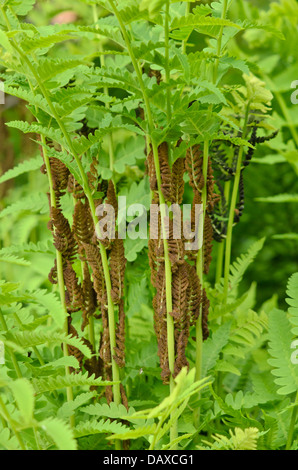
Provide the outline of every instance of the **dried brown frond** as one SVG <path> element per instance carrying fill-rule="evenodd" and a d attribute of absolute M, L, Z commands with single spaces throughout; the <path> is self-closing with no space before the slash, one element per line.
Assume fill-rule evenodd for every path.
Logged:
<path fill-rule="evenodd" d="M 77 276 L 69 260 L 67 260 L 66 265 L 63 270 L 63 274 L 66 291 L 65 298 L 68 311 L 73 312 L 82 309 L 83 303 L 83 291 L 81 286 L 79 285 Z"/>
<path fill-rule="evenodd" d="M 84 358 L 84 354 L 77 348 L 71 345 L 67 345 L 68 350 L 68 354 L 75 357 L 78 360 L 79 364 L 79 369 L 82 370 Z M 78 333 L 74 327 L 71 323 L 71 319 L 69 316 L 68 321 L 68 333 L 73 337 L 79 337 Z M 71 368 L 71 371 L 74 372 L 74 369 Z"/>
<path fill-rule="evenodd" d="M 158 148 L 158 152 L 160 168 L 161 182 L 161 190 L 164 196 L 166 202 L 173 202 L 172 195 L 172 178 L 171 169 L 169 163 L 169 151 L 167 142 L 163 142 Z"/>
<path fill-rule="evenodd" d="M 190 318 L 190 325 L 194 325 L 198 319 L 200 314 L 200 310 L 202 299 L 201 286 L 200 281 L 198 275 L 194 266 L 188 265 L 188 270 L 189 284 L 187 292 L 187 308 L 188 314 Z"/>
<path fill-rule="evenodd" d="M 82 199 L 86 197 L 84 191 L 82 187 L 76 180 L 72 174 L 69 176 L 68 183 L 68 191 L 72 194 L 75 199 Z"/>
<path fill-rule="evenodd" d="M 110 248 L 112 242 L 115 238 L 116 235 L 115 230 L 116 221 L 118 216 L 118 203 L 115 190 L 114 184 L 111 179 L 108 184 L 107 195 L 104 204 L 103 210 L 103 214 L 98 216 L 98 237 L 100 241 L 106 248 Z"/>
<path fill-rule="evenodd" d="M 97 245 L 84 243 L 83 246 L 86 255 L 86 259 L 91 267 L 93 280 L 94 289 L 97 295 L 97 300 L 99 305 L 106 304 L 107 302 L 107 294 L 105 289 L 105 285 L 103 269 L 101 257 L 99 248 Z"/>
<path fill-rule="evenodd" d="M 111 249 L 109 257 L 111 283 L 112 289 L 111 293 L 112 299 L 115 304 L 119 304 L 123 295 L 124 289 L 124 279 L 125 273 L 126 261 L 124 253 L 124 245 L 123 240 L 119 239 L 115 239 L 113 243 Z"/>
<path fill-rule="evenodd" d="M 92 283 L 89 271 L 88 265 L 85 261 L 83 269 L 83 283 L 82 287 L 83 293 L 83 300 L 82 313 L 83 311 L 81 330 L 82 328 L 82 332 L 89 323 L 89 318 L 95 313 L 97 306 L 97 302 L 96 293 L 93 287 L 93 283 Z"/>
<path fill-rule="evenodd" d="M 157 191 L 158 189 L 157 182 L 156 173 L 153 153 L 152 146 L 147 156 L 146 163 L 147 170 L 149 178 L 150 188 L 153 191 Z"/>
<path fill-rule="evenodd" d="M 196 191 L 200 192 L 204 186 L 204 180 L 202 168 L 203 166 L 203 156 L 200 145 L 195 145 L 195 146 L 188 148 L 186 154 L 185 165 L 187 172 L 189 176 L 189 183 L 192 188 Z"/>
<path fill-rule="evenodd" d="M 72 229 L 76 240 L 80 248 L 84 243 L 91 243 L 94 235 L 95 230 L 94 225 L 91 214 L 89 204 L 87 201 L 84 203 L 80 200 L 78 200 L 75 205 L 73 219 L 73 224 Z"/>
<path fill-rule="evenodd" d="M 51 222 L 53 229 L 54 245 L 57 250 L 62 253 L 65 260 L 73 261 L 75 259 L 77 251 L 77 245 L 68 221 L 62 213 L 61 209 L 57 208 L 51 207 L 50 213 L 51 217 Z"/>
<path fill-rule="evenodd" d="M 172 315 L 175 321 L 181 320 L 185 314 L 187 309 L 187 294 L 189 283 L 189 272 L 187 266 L 188 266 L 186 262 L 179 266 L 177 270 L 173 273 L 172 280 L 172 300 L 173 306 Z"/>
<path fill-rule="evenodd" d="M 171 199 L 173 203 L 182 204 L 185 183 L 183 178 L 185 169 L 185 159 L 183 158 L 178 158 L 174 163 L 172 167 L 172 195 Z"/>
<path fill-rule="evenodd" d="M 176 346 L 176 357 L 174 367 L 174 377 L 176 377 L 179 373 L 183 367 L 189 367 L 189 365 L 188 361 L 186 357 L 186 349 L 188 341 L 189 333 L 189 328 L 187 323 L 183 324 L 185 325 L 182 325 L 180 330 L 175 330 L 176 336 L 175 340 Z"/>
<path fill-rule="evenodd" d="M 160 84 L 162 80 L 162 76 L 160 71 L 158 70 L 154 70 L 150 68 L 149 68 L 148 72 L 148 76 L 151 77 L 156 77 L 157 82 L 158 86 Z"/>
<path fill-rule="evenodd" d="M 209 272 L 210 264 L 212 259 L 212 255 L 213 229 L 211 221 L 211 220 L 207 212 L 206 212 L 205 216 L 204 225 L 204 234 L 203 243 L 204 265 L 204 274 L 208 274 Z"/>
<path fill-rule="evenodd" d="M 207 296 L 205 289 L 203 289 L 202 302 L 202 324 L 203 336 L 203 340 L 206 340 L 209 336 L 208 322 L 208 318 L 210 302 Z"/>
<path fill-rule="evenodd" d="M 119 304 L 118 321 L 116 329 L 116 346 L 114 350 L 114 353 L 113 358 L 120 368 L 123 368 L 125 365 L 125 320 L 124 303 L 123 298 Z"/>

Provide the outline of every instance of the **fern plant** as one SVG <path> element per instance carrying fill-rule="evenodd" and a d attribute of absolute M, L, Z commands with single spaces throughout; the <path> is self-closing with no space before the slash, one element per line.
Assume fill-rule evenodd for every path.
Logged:
<path fill-rule="evenodd" d="M 289 317 L 279 309 L 274 296 L 261 306 L 256 297 L 256 282 L 243 292 L 241 281 L 263 247 L 266 238 L 255 237 L 245 253 L 232 262 L 232 249 L 236 244 L 235 226 L 244 218 L 246 194 L 246 175 L 254 160 L 254 152 L 275 142 L 279 128 L 271 121 L 273 90 L 266 76 L 235 45 L 239 38 L 251 38 L 260 31 L 281 43 L 282 35 L 271 24 L 251 21 L 229 0 L 194 5 L 188 1 L 74 0 L 72 21 L 66 22 L 56 15 L 56 1 L 46 5 L 30 0 L 0 0 L 0 75 L 7 99 L 26 104 L 25 113 L 4 111 L 6 135 L 26 137 L 33 147 L 29 158 L 19 161 L 0 176 L 0 184 L 16 184 L 1 202 L 1 223 L 0 339 L 5 351 L 0 373 L 0 447 L 7 449 L 108 449 L 112 443 L 116 449 L 179 450 L 213 449 L 248 450 L 296 447 L 297 371 L 291 360 L 291 343 L 297 329 L 295 274 L 288 284 Z M 190 236 L 176 237 L 174 216 L 166 217 L 174 205 L 185 215 L 190 208 Z M 133 210 L 123 211 L 122 197 L 129 205 L 138 202 L 151 220 L 143 229 Z M 193 231 L 197 206 L 202 206 L 197 237 Z M 99 210 L 108 206 L 113 207 L 113 217 Z M 295 126 L 289 121 L 289 129 L 295 139 Z M 186 242 L 198 242 L 189 251 Z M 159 205 L 155 220 L 151 209 Z M 206 432 L 215 442 L 205 441 Z M 135 237 L 123 237 L 123 230 Z M 274 3 L 269 12 L 274 17 Z"/>

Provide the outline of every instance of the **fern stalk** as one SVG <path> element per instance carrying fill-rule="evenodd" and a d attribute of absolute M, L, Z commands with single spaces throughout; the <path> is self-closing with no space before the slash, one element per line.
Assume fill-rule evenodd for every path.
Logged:
<path fill-rule="evenodd" d="M 19 47 L 13 41 L 13 45 L 19 54 L 26 63 L 34 77 L 42 93 L 48 104 L 50 109 L 66 140 L 69 148 L 78 166 L 81 178 L 82 178 L 84 191 L 88 200 L 94 225 L 95 227 L 98 221 L 96 214 L 96 210 L 89 184 L 80 159 L 74 148 L 70 137 L 63 122 L 58 115 L 47 91 L 43 84 L 37 75 L 33 66 L 27 57 Z M 116 345 L 116 339 L 115 324 L 115 319 L 114 304 L 111 295 L 111 282 L 107 255 L 105 247 L 99 242 L 100 251 L 103 267 L 108 303 L 108 313 L 109 323 L 112 363 L 113 383 L 114 381 L 113 390 L 114 400 L 116 404 L 121 404 L 120 383 L 120 375 L 119 368 L 113 357 L 113 352 Z"/>
<path fill-rule="evenodd" d="M 231 199 L 229 215 L 227 231 L 226 244 L 225 255 L 224 278 L 224 303 L 227 303 L 228 292 L 229 286 L 229 275 L 231 256 L 232 239 L 232 235 L 236 205 L 240 179 L 244 147 L 245 146 L 241 145 L 239 151 L 237 159 L 237 164 L 236 171 L 233 188 Z M 244 121 L 243 131 L 242 138 L 245 138 L 247 131 L 248 120 L 250 107 L 250 101 L 247 105 Z"/>
<path fill-rule="evenodd" d="M 16 373 L 18 378 L 22 378 L 23 376 L 19 366 L 18 362 L 14 353 L 9 347 L 5 347 L 8 352 L 14 367 Z M 8 332 L 8 327 L 6 323 L 5 319 L 1 310 L 0 311 L 0 322 L 4 331 Z"/>
<path fill-rule="evenodd" d="M 7 409 L 5 404 L 0 395 L 0 410 L 1 414 L 4 418 L 8 425 L 10 427 L 14 434 L 22 450 L 26 450 L 26 448 L 23 440 L 21 436 L 18 431 L 17 431 L 13 421 Z"/>
<path fill-rule="evenodd" d="M 171 263 L 169 257 L 169 253 L 168 244 L 166 236 L 166 229 L 164 223 L 166 214 L 165 211 L 165 200 L 161 188 L 162 183 L 161 178 L 160 167 L 157 143 L 152 138 L 152 134 L 155 127 L 151 110 L 149 99 L 147 95 L 141 72 L 132 48 L 131 43 L 121 16 L 113 0 L 109 0 L 109 3 L 118 21 L 135 71 L 139 82 L 145 105 L 150 137 L 151 141 L 155 167 L 160 205 L 161 221 L 162 228 L 165 259 L 166 294 L 167 326 L 168 354 L 169 368 L 171 373 L 170 380 L 170 393 L 174 390 L 175 384 L 173 376 L 174 371 L 175 353 L 174 324 L 174 320 L 171 315 L 172 309 L 172 278 Z M 176 421 L 171 428 L 171 440 L 176 439 L 178 431 Z"/>
<path fill-rule="evenodd" d="M 67 311 L 65 303 L 65 291 L 63 271 L 62 254 L 56 249 L 57 269 L 59 290 L 61 302 L 67 317 Z M 45 145 L 45 138 L 40 135 L 41 141 L 43 144 L 43 155 L 48 177 L 50 196 L 51 206 L 56 208 L 56 198 L 55 193 L 53 187 L 53 183 L 50 164 Z M 34 68 L 29 60 L 23 52 L 17 45 L 15 41 L 12 38 L 11 42 L 13 46 L 16 50 L 22 60 L 28 65 L 41 89 L 42 91 L 43 85 L 41 86 L 37 76 L 35 72 Z M 73 392 L 71 387 L 67 387 L 66 390 L 67 397 L 67 401 L 73 401 Z M 0 8 L 7 26 L 8 30 L 11 30 L 10 24 L 4 8 Z M 63 352 L 64 356 L 68 356 L 68 351 L 67 344 L 63 342 Z M 68 336 L 68 326 L 67 319 L 66 317 L 65 325 L 64 330 Z M 74 420 L 74 416 L 70 416 L 70 422 L 71 426 L 75 426 Z M 69 367 L 66 366 L 65 370 L 66 376 L 70 375 Z M 31 83 L 28 80 L 30 88 L 32 89 Z M 51 102 L 51 109 L 54 109 Z"/>
<path fill-rule="evenodd" d="M 296 420 L 297 422 L 298 408 L 298 392 L 297 392 L 295 400 L 295 403 L 293 408 L 292 413 L 288 435 L 286 447 L 286 450 L 290 450 L 291 446 L 292 446 L 293 438 L 295 430 Z"/>

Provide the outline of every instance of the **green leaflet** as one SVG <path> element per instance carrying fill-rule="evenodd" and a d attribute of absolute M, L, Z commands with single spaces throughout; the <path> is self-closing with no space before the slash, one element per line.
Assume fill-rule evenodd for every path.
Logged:
<path fill-rule="evenodd" d="M 4 217 L 13 215 L 14 216 L 24 211 L 36 212 L 39 213 L 44 214 L 48 212 L 48 200 L 46 194 L 40 192 L 36 192 L 22 198 L 18 201 L 12 204 L 4 209 L 0 212 L 0 220 Z"/>
<path fill-rule="evenodd" d="M 62 389 L 66 387 L 77 387 L 89 386 L 87 387 L 96 386 L 100 386 L 104 387 L 111 384 L 112 382 L 104 381 L 100 378 L 95 379 L 94 375 L 89 378 L 87 373 L 83 374 L 79 372 L 78 374 L 67 376 L 69 377 L 64 376 L 50 377 L 46 379 L 33 379 L 32 384 L 37 394 L 42 394 L 46 392 Z"/>
<path fill-rule="evenodd" d="M 16 403 L 24 421 L 25 426 L 31 424 L 33 419 L 34 401 L 35 401 L 34 396 L 34 390 L 30 382 L 26 379 L 18 379 L 12 382 L 11 382 L 9 386 L 13 393 Z"/>
<path fill-rule="evenodd" d="M 291 348 L 291 344 L 293 340 L 290 323 L 285 313 L 280 310 L 274 309 L 269 316 L 269 328 L 268 332 L 269 344 L 269 353 L 271 357 L 268 362 L 272 367 L 272 373 L 275 378 L 274 381 L 279 387 L 277 393 L 283 395 L 288 395 L 297 391 L 298 389 L 298 367 L 292 362 L 291 357 L 292 352 Z"/>
<path fill-rule="evenodd" d="M 60 450 L 76 450 L 77 446 L 76 442 L 74 438 L 73 432 L 68 424 L 56 418 L 49 418 L 39 423 L 39 427 L 48 434 L 48 436 L 52 439 L 56 446 Z"/>
<path fill-rule="evenodd" d="M 250 265 L 264 245 L 265 239 L 264 237 L 253 244 L 249 249 L 246 254 L 242 255 L 234 262 L 230 268 L 230 278 L 229 283 L 230 281 L 231 290 L 236 288 L 240 283 L 245 272 L 249 265 Z"/>
<path fill-rule="evenodd" d="M 74 431 L 75 438 L 79 438 L 85 436 L 97 434 L 104 434 L 111 433 L 120 432 L 124 434 L 128 428 L 124 425 L 115 421 L 105 420 L 99 420 L 94 419 L 86 422 L 83 422 L 77 426 Z"/>
<path fill-rule="evenodd" d="M 74 337 L 60 332 L 54 331 L 40 331 L 35 331 L 9 332 L 7 336 L 9 340 L 17 345 L 19 344 L 24 349 L 30 349 L 31 347 L 46 344 L 58 345 L 64 342 L 79 349 L 87 358 L 91 358 L 91 353 L 89 348 L 84 344 L 80 338 Z"/>
<path fill-rule="evenodd" d="M 25 173 L 39 169 L 43 163 L 41 156 L 38 156 L 38 157 L 27 160 L 19 164 L 15 167 L 13 169 L 9 170 L 3 175 L 0 178 L 0 184 Z"/>

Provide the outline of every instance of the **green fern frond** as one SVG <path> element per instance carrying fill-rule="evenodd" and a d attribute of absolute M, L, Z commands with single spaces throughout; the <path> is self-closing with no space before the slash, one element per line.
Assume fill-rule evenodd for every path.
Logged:
<path fill-rule="evenodd" d="M 41 305 L 48 311 L 55 322 L 59 328 L 63 328 L 66 318 L 67 314 L 65 310 L 62 305 L 60 300 L 55 293 L 40 289 L 33 292 L 25 292 L 28 299 Z"/>
<path fill-rule="evenodd" d="M 53 441 L 59 450 L 76 450 L 77 446 L 76 442 L 74 438 L 73 431 L 68 424 L 59 419 L 55 418 L 49 418 L 39 423 L 39 428 L 43 430 Z"/>
<path fill-rule="evenodd" d="M 119 432 L 108 437 L 110 439 L 124 440 L 137 439 L 141 437 L 147 437 L 154 434 L 156 431 L 157 424 L 147 424 L 149 425 L 140 426 L 135 429 L 125 431 Z"/>
<path fill-rule="evenodd" d="M 26 16 L 33 8 L 36 2 L 36 0 L 5 0 L 4 4 L 6 8 L 7 7 L 11 7 L 13 11 L 16 15 L 22 16 Z"/>
<path fill-rule="evenodd" d="M 272 359 L 268 359 L 268 363 L 273 367 L 272 372 L 273 376 L 277 377 L 274 381 L 279 387 L 277 393 L 281 395 L 287 395 L 297 391 L 298 389 L 298 369 L 291 359 L 291 344 L 293 340 L 293 336 L 290 323 L 285 313 L 280 310 L 274 309 L 269 316 L 269 327 L 268 331 L 269 345 L 269 353 Z"/>
<path fill-rule="evenodd" d="M 5 92 L 10 95 L 14 96 L 25 101 L 31 105 L 36 106 L 44 111 L 49 114 L 51 114 L 51 111 L 47 102 L 43 97 L 43 96 L 39 94 L 35 94 L 30 90 L 24 89 L 20 87 L 9 86 L 5 86 Z M 11 123 L 6 124 L 9 126 L 10 124 Z"/>
<path fill-rule="evenodd" d="M 41 81 L 46 82 L 53 79 L 58 76 L 56 75 L 62 74 L 71 70 L 74 71 L 74 69 L 80 66 L 85 62 L 84 57 L 79 57 L 68 59 L 54 59 L 43 57 L 39 58 L 37 64 L 32 64 L 36 67 L 36 72 Z"/>
<path fill-rule="evenodd" d="M 231 438 L 219 434 L 211 435 L 215 442 L 212 444 L 206 441 L 202 441 L 207 444 L 210 450 L 257 450 L 257 443 L 259 436 L 259 429 L 251 427 L 244 429 L 239 428 L 235 427 L 234 432 L 230 429 L 229 431 Z"/>
<path fill-rule="evenodd" d="M 65 334 L 54 331 L 29 331 L 15 332 L 10 331 L 6 336 L 8 340 L 9 340 L 20 346 L 25 350 L 37 346 L 45 344 L 60 344 L 65 343 L 79 349 L 87 358 L 91 357 L 90 349 L 86 346 L 80 338 Z"/>
<path fill-rule="evenodd" d="M 113 384 L 114 382 L 104 381 L 100 378 L 96 379 L 94 374 L 89 377 L 87 373 L 79 373 L 75 374 L 72 374 L 68 376 L 49 377 L 45 379 L 32 379 L 32 384 L 37 394 L 40 394 L 68 387 L 81 387 L 85 386 L 92 387 L 90 386 L 99 387 L 105 387 Z"/>
<path fill-rule="evenodd" d="M 21 266 L 30 266 L 31 264 L 31 262 L 12 254 L 7 254 L 3 253 L 3 250 L 0 250 L 0 262 L 7 263 L 9 263 Z"/>
<path fill-rule="evenodd" d="M 64 139 L 60 130 L 52 128 L 47 128 L 37 123 L 30 124 L 26 122 L 22 121 L 10 121 L 6 126 L 17 129 L 26 134 L 28 133 L 39 134 L 59 144 L 63 147 L 66 147 L 67 145 Z"/>
<path fill-rule="evenodd" d="M 207 339 L 203 344 L 203 355 L 202 376 L 206 376 L 214 367 L 219 358 L 220 354 L 223 349 L 228 343 L 230 334 L 231 324 L 230 322 L 226 322 L 213 332 L 212 336 Z"/>
<path fill-rule="evenodd" d="M 55 248 L 52 241 L 50 240 L 46 240 L 48 241 L 43 241 L 35 243 L 31 242 L 19 245 L 12 245 L 1 249 L 0 253 L 4 255 L 18 253 L 30 253 L 51 254 L 51 255 L 55 254 Z"/>
<path fill-rule="evenodd" d="M 38 192 L 34 192 L 29 195 L 21 198 L 21 199 L 7 207 L 0 212 L 0 219 L 7 216 L 19 214 L 21 212 L 26 211 L 35 212 L 43 214 L 47 213 L 49 210 L 48 201 L 47 197 L 45 193 Z"/>
<path fill-rule="evenodd" d="M 86 404 L 89 401 L 97 395 L 96 391 L 90 391 L 92 392 L 81 393 L 73 400 L 63 403 L 63 404 L 59 409 L 57 414 L 58 418 L 64 419 L 68 418 L 74 414 L 75 410 Z M 80 411 L 84 411 L 85 408 L 81 408 Z"/>
<path fill-rule="evenodd" d="M 4 174 L 0 177 L 0 184 L 3 183 L 20 175 L 39 169 L 43 163 L 41 156 L 37 156 L 36 158 L 33 158 L 25 161 L 19 164 L 12 169 L 9 170 Z"/>
<path fill-rule="evenodd" d="M 298 336 L 298 273 L 294 273 L 290 278 L 288 282 L 287 289 L 287 295 L 290 297 L 286 298 L 286 301 L 290 307 L 288 310 L 290 315 L 289 319 L 291 324 L 293 325 L 292 331 L 293 335 L 294 335 Z"/>
<path fill-rule="evenodd" d="M 124 433 L 130 429 L 126 426 L 119 422 L 107 420 L 102 420 L 98 421 L 97 419 L 92 420 L 80 423 L 79 425 L 75 427 L 74 432 L 75 437 L 78 438 L 90 435 L 99 434 L 118 433 Z"/>
<path fill-rule="evenodd" d="M 257 255 L 262 248 L 266 238 L 262 238 L 254 243 L 248 250 L 246 254 L 243 254 L 237 258 L 230 268 L 230 274 L 229 279 L 230 291 L 236 289 L 242 279 L 245 272 Z"/>
<path fill-rule="evenodd" d="M 32 38 L 27 38 L 22 40 L 22 47 L 23 51 L 27 54 L 31 54 L 35 51 L 38 51 L 40 53 L 39 49 L 49 49 L 56 44 L 68 40 L 72 39 L 76 36 L 62 32 L 58 32 L 54 34 L 49 34 L 45 35 L 46 31 L 43 28 L 43 36 L 37 37 L 37 34 Z M 50 31 L 53 29 L 51 27 Z"/>
<path fill-rule="evenodd" d="M 94 405 L 90 405 L 81 409 L 81 411 L 88 414 L 93 416 L 104 417 L 114 419 L 119 419 L 119 418 L 123 419 L 127 416 L 131 415 L 135 412 L 134 408 L 129 408 L 129 410 L 122 404 L 118 405 L 113 402 L 109 404 L 100 404 L 98 403 Z"/>
<path fill-rule="evenodd" d="M 225 19 L 217 18 L 209 16 L 204 16 L 197 14 L 192 14 L 188 14 L 190 15 L 174 19 L 171 24 L 170 29 L 172 31 L 176 29 L 187 28 L 194 29 L 198 27 L 206 26 L 210 26 L 215 27 L 219 26 L 223 27 L 224 26 L 233 27 L 238 29 L 242 29 L 238 24 L 234 23 L 229 20 Z"/>

